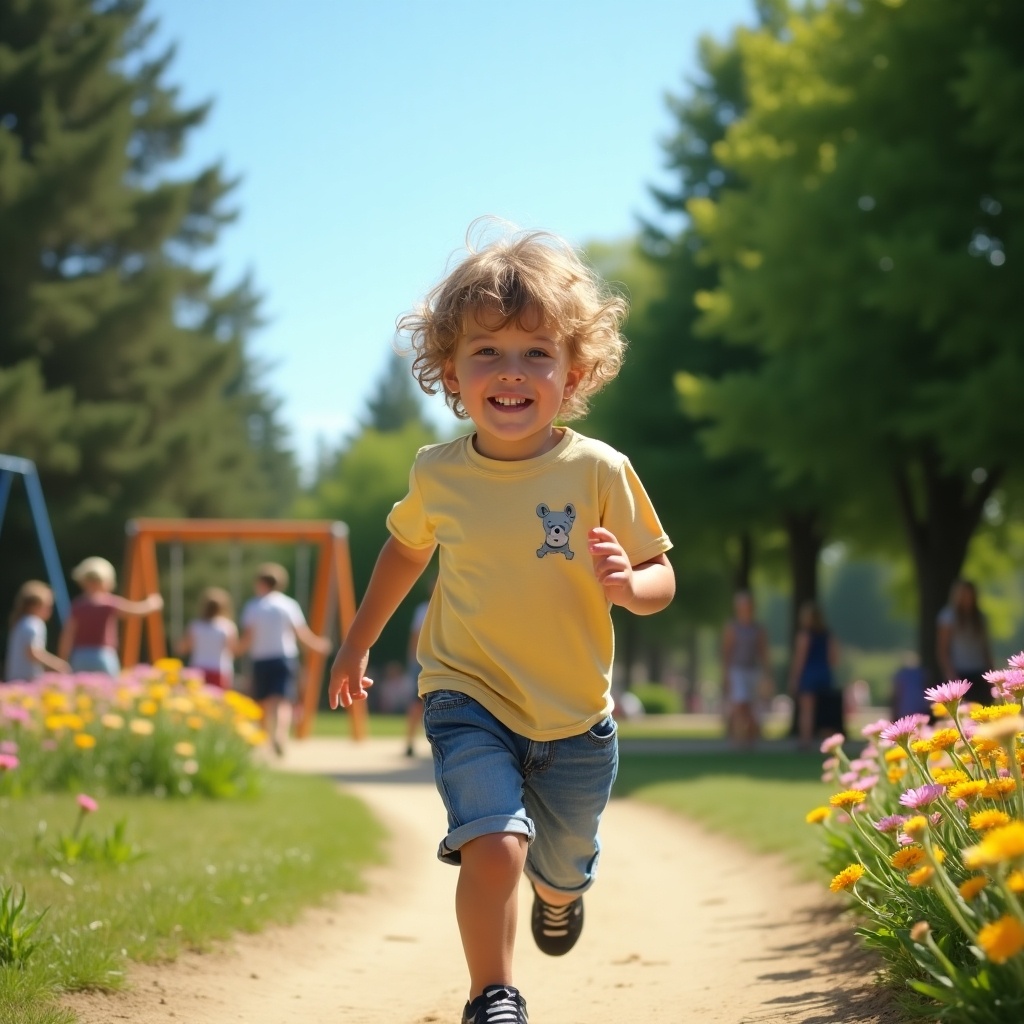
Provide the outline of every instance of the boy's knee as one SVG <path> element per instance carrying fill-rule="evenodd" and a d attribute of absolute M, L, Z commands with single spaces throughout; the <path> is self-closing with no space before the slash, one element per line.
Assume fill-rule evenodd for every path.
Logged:
<path fill-rule="evenodd" d="M 494 833 L 481 836 L 466 843 L 461 849 L 463 870 L 468 868 L 478 874 L 487 874 L 497 881 L 512 875 L 517 878 L 522 872 L 525 863 L 528 845 L 527 837 L 518 833 Z"/>

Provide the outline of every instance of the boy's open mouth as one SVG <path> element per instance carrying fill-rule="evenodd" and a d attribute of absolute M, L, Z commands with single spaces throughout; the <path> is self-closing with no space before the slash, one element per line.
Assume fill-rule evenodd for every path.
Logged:
<path fill-rule="evenodd" d="M 514 397 L 501 396 L 487 399 L 490 404 L 502 409 L 518 409 L 523 408 L 532 403 L 532 400 L 524 397 Z"/>

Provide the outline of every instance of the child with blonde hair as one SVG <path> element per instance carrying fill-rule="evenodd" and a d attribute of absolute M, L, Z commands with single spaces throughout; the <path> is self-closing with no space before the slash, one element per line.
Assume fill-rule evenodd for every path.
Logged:
<path fill-rule="evenodd" d="M 533 887 L 532 934 L 542 952 L 561 956 L 575 945 L 583 926 L 583 894 L 593 884 L 600 850 L 598 828 L 618 766 L 610 684 L 613 652 L 612 604 L 643 615 L 664 609 L 674 595 L 674 575 L 665 553 L 672 545 L 626 456 L 557 422 L 582 416 L 589 398 L 615 376 L 622 360 L 625 302 L 608 293 L 567 243 L 547 233 L 525 231 L 475 249 L 437 286 L 420 309 L 398 321 L 416 352 L 412 370 L 427 393 L 442 392 L 457 417 L 470 419 L 475 431 L 453 441 L 420 449 L 412 468 L 408 493 L 387 517 L 389 532 L 359 610 L 332 667 L 330 705 L 348 707 L 366 697 L 369 649 L 438 548 L 439 572 L 417 645 L 425 729 L 433 751 L 436 783 L 448 814 L 448 833 L 440 842 L 438 858 L 460 867 L 455 906 L 471 983 L 462 1024 L 527 1024 L 526 1002 L 512 982 L 518 884 L 524 872 Z"/>
<path fill-rule="evenodd" d="M 45 583 L 35 580 L 24 582 L 17 592 L 11 613 L 4 672 L 4 680 L 8 682 L 35 680 L 47 670 L 55 672 L 70 672 L 70 666 L 66 661 L 48 652 L 46 648 L 47 638 L 46 623 L 52 615 L 54 600 L 51 588 Z"/>
<path fill-rule="evenodd" d="M 230 596 L 223 588 L 209 587 L 202 592 L 200 599 L 200 616 L 190 621 L 177 645 L 177 654 L 189 658 L 189 666 L 197 669 L 202 673 L 207 684 L 224 689 L 230 689 L 233 681 L 234 654 L 238 639 L 238 631 L 231 617 L 232 605 Z"/>
<path fill-rule="evenodd" d="M 141 617 L 163 609 L 163 598 L 155 593 L 140 601 L 129 600 L 112 592 L 116 584 L 116 573 L 112 564 L 102 557 L 88 557 L 72 570 L 72 578 L 84 592 L 72 601 L 69 617 L 61 633 L 58 649 L 61 657 L 69 662 L 74 672 L 93 672 L 116 676 L 121 672 L 118 651 L 118 619 L 126 617 Z"/>

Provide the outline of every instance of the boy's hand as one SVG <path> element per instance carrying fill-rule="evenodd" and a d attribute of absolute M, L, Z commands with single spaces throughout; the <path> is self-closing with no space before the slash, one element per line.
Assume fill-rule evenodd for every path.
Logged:
<path fill-rule="evenodd" d="M 343 643 L 336 657 L 331 670 L 329 685 L 329 705 L 331 709 L 350 707 L 354 702 L 367 699 L 367 688 L 373 685 L 373 680 L 365 676 L 369 654 L 368 649 L 352 651 Z"/>
<path fill-rule="evenodd" d="M 603 587 L 608 600 L 614 605 L 626 605 L 635 597 L 633 568 L 624 550 L 613 533 L 603 527 L 595 527 L 588 532 L 588 549 L 592 559 L 596 576 Z"/>

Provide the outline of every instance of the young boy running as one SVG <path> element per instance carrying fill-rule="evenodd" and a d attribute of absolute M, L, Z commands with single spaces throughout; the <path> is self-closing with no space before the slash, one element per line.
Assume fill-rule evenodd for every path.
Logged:
<path fill-rule="evenodd" d="M 455 415 L 472 420 L 474 433 L 420 450 L 411 472 L 409 492 L 388 516 L 389 533 L 353 623 L 334 663 L 329 686 L 332 708 L 366 698 L 368 651 L 438 547 L 440 568 L 418 644 L 425 730 L 433 751 L 436 783 L 447 810 L 448 830 L 437 856 L 460 867 L 455 907 L 471 982 L 462 1024 L 527 1024 L 526 1002 L 512 983 L 518 883 L 524 871 L 534 890 L 532 934 L 543 952 L 561 956 L 575 945 L 583 926 L 583 893 L 593 884 L 600 848 L 597 831 L 618 766 L 610 689 L 613 647 L 611 604 L 645 615 L 664 609 L 674 595 L 674 574 L 665 554 L 671 545 L 629 460 L 608 446 L 554 423 L 583 415 L 588 399 L 616 375 L 622 360 L 624 301 L 608 294 L 566 242 L 534 231 L 505 238 L 470 253 L 433 291 L 419 310 L 399 320 L 415 351 L 414 374 L 428 394 L 442 390 Z"/>

